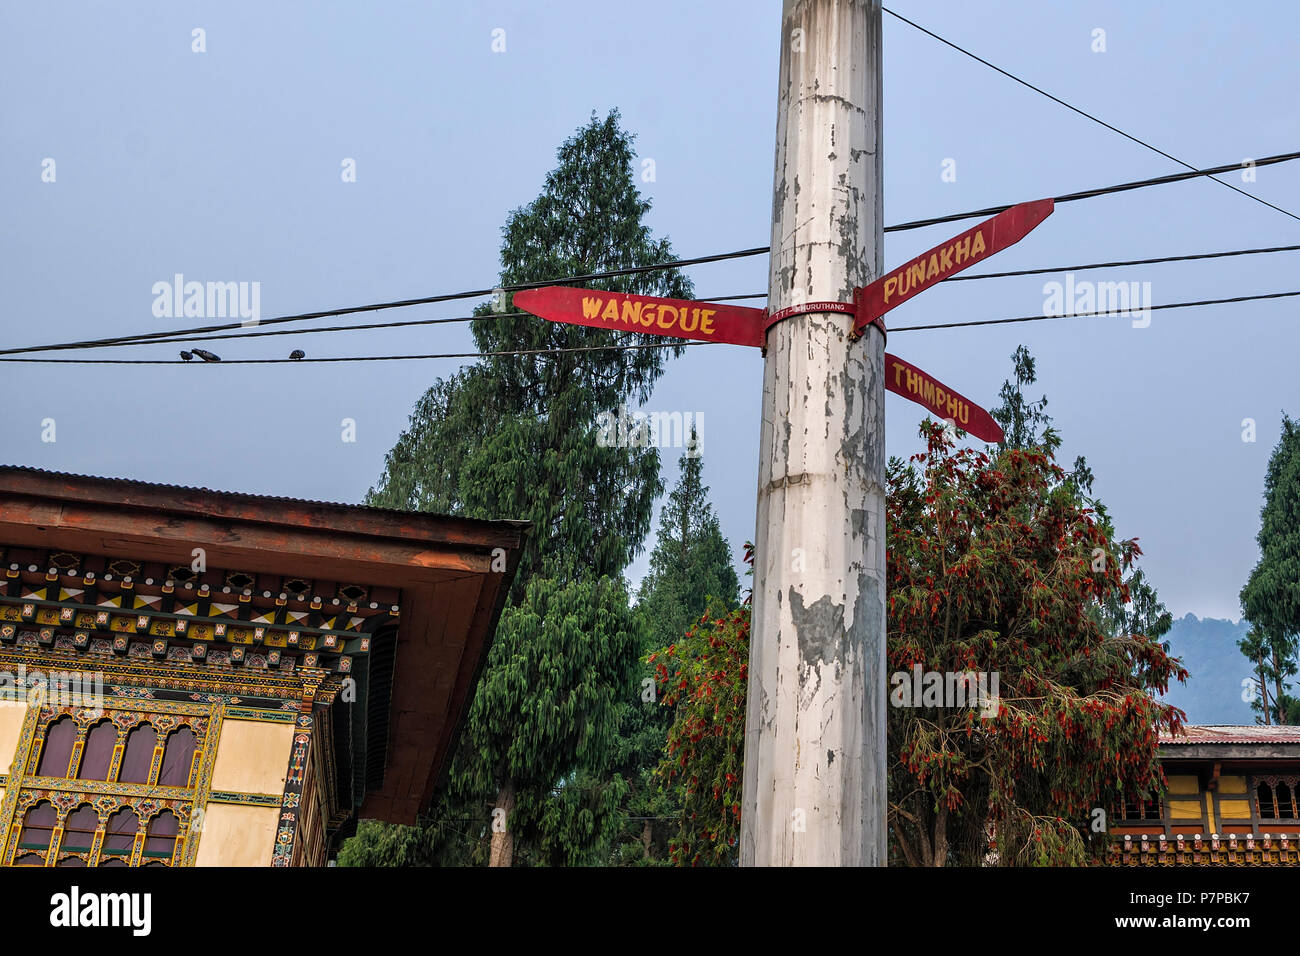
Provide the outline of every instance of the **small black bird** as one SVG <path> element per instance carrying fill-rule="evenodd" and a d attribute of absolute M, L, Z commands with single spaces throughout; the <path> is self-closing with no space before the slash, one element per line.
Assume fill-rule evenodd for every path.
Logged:
<path fill-rule="evenodd" d="M 301 349 L 295 349 L 290 353 L 289 358 L 292 360 L 302 360 L 305 356 L 305 352 Z"/>
<path fill-rule="evenodd" d="M 188 351 L 182 350 L 180 354 L 181 359 L 186 362 L 192 361 L 193 357 L 194 357 L 192 353 Z"/>
<path fill-rule="evenodd" d="M 194 348 L 193 353 L 206 362 L 220 362 L 221 358 L 214 353 L 198 348 Z"/>

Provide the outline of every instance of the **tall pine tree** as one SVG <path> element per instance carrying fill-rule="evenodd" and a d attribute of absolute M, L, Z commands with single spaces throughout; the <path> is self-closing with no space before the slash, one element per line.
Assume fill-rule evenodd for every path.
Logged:
<path fill-rule="evenodd" d="M 1254 643 L 1243 649 L 1263 678 L 1273 681 L 1272 716 L 1279 724 L 1292 722 L 1297 703 L 1287 690 L 1287 678 L 1297 672 L 1297 645 L 1300 640 L 1300 424 L 1284 414 L 1281 437 L 1271 456 L 1265 480 L 1265 501 L 1261 511 L 1261 524 L 1257 539 L 1262 554 L 1240 594 L 1244 615 L 1253 626 Z"/>
<path fill-rule="evenodd" d="M 654 773 L 662 757 L 674 713 L 657 694 L 650 655 L 681 639 L 706 614 L 720 616 L 737 606 L 739 585 L 731 553 L 709 500 L 697 431 L 692 427 L 686 452 L 680 458 L 680 479 L 663 506 L 649 570 L 641 584 L 637 610 L 645 624 L 644 641 L 639 651 L 641 698 L 625 707 L 620 727 L 616 766 L 631 788 L 624 802 L 625 820 L 610 859 L 623 864 L 667 864 L 669 843 L 682 805 L 676 793 L 665 789 Z"/>
<path fill-rule="evenodd" d="M 503 303 L 478 309 L 471 329 L 480 352 L 547 350 L 533 355 L 491 355 L 427 390 L 387 460 L 385 473 L 367 498 L 368 504 L 480 517 L 528 519 L 533 525 L 450 771 L 449 785 L 420 832 L 406 834 L 406 856 L 442 862 L 582 863 L 608 838 L 626 785 L 609 771 L 620 712 L 635 695 L 642 624 L 630 607 L 621 573 L 641 549 L 661 487 L 657 450 L 597 442 L 596 415 L 645 401 L 674 348 L 618 349 L 664 339 L 553 323 L 514 313 L 509 295 Z M 510 215 L 502 233 L 502 287 L 671 261 L 669 241 L 654 238 L 643 219 L 650 206 L 634 186 L 632 140 L 614 112 L 583 127 L 558 149 L 558 163 L 537 200 Z M 692 284 L 673 268 L 583 284 L 621 292 L 689 298 Z M 369 840 L 384 853 L 351 852 L 353 862 L 387 862 L 400 854 L 368 828 Z M 591 346 L 599 351 L 560 352 Z"/>

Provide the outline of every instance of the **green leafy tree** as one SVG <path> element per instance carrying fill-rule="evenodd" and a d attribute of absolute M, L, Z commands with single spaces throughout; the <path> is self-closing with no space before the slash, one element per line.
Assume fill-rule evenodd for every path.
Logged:
<path fill-rule="evenodd" d="M 418 839 L 435 846 L 420 858 L 467 863 L 580 863 L 608 840 L 625 784 L 610 772 L 619 712 L 636 690 L 637 654 L 645 639 L 622 582 L 623 570 L 641 549 L 661 486 L 657 450 L 598 441 L 597 416 L 647 399 L 668 358 L 681 347 L 624 349 L 664 339 L 549 322 L 514 312 L 508 293 L 503 301 L 478 308 L 471 330 L 483 359 L 431 387 L 417 404 L 408 427 L 387 456 L 385 470 L 367 504 L 479 517 L 526 519 L 533 524 L 449 774 L 449 783 Z M 511 213 L 503 230 L 501 286 L 511 286 L 671 261 L 669 241 L 654 238 L 643 219 L 650 206 L 634 186 L 632 141 L 615 111 L 584 126 L 558 149 L 558 162 L 536 201 Z M 665 269 L 582 284 L 615 291 L 688 298 L 692 285 L 675 269 Z M 399 853 L 389 847 L 366 862 L 388 862 Z M 536 350 L 532 355 L 487 354 Z"/>
<path fill-rule="evenodd" d="M 708 497 L 708 488 L 702 481 L 703 464 L 697 431 L 692 428 L 687 440 L 687 449 L 680 459 L 680 477 L 661 512 L 655 547 L 651 554 L 649 570 L 641 585 L 637 610 L 644 621 L 647 640 L 642 649 L 641 697 L 624 709 L 615 766 L 631 785 L 626 804 L 626 820 L 614 853 L 615 863 L 667 863 L 672 818 L 681 813 L 675 790 L 663 788 L 655 776 L 674 715 L 673 708 L 664 705 L 655 688 L 654 669 L 647 657 L 682 639 L 702 615 L 722 615 L 735 608 L 738 601 L 739 582 L 728 545 Z"/>
<path fill-rule="evenodd" d="M 638 606 L 648 621 L 653 648 L 663 648 L 678 639 L 712 606 L 719 611 L 734 608 L 738 601 L 739 584 L 730 547 L 723 536 L 708 496 L 709 489 L 703 482 L 703 460 L 699 450 L 696 429 L 691 429 L 686 453 L 680 457 L 680 476 L 661 513 L 656 545 L 650 556 L 649 570 L 641 585 Z"/>
<path fill-rule="evenodd" d="M 1245 617 L 1252 623 L 1258 647 L 1242 648 L 1260 671 L 1259 656 L 1264 658 L 1263 676 L 1273 682 L 1274 719 L 1279 723 L 1294 722 L 1292 697 L 1287 691 L 1287 679 L 1297 672 L 1297 651 L 1300 640 L 1300 425 L 1284 413 L 1281 436 L 1271 455 L 1265 479 L 1265 500 L 1261 512 L 1261 524 L 1257 539 L 1262 554 L 1240 595 Z"/>

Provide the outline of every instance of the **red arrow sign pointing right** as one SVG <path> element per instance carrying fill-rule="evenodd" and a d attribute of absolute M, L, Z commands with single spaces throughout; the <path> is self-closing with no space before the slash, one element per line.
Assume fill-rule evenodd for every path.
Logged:
<path fill-rule="evenodd" d="M 942 420 L 950 420 L 959 428 L 987 442 L 998 443 L 1003 440 L 1004 431 L 986 410 L 948 388 L 926 373 L 896 356 L 885 353 L 886 389 L 922 405 Z"/>

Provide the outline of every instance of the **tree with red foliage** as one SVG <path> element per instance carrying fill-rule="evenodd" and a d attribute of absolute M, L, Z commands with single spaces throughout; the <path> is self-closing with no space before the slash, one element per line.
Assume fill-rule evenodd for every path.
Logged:
<path fill-rule="evenodd" d="M 669 846 L 670 861 L 678 865 L 734 865 L 736 858 L 736 846 L 739 833 L 744 724 L 749 652 L 750 597 L 724 617 L 711 618 L 707 613 L 678 641 L 650 656 L 663 705 L 677 707 L 657 776 L 663 785 L 676 791 L 682 810 L 678 831 Z M 747 542 L 744 560 L 753 570 L 753 546 Z"/>
<path fill-rule="evenodd" d="M 1115 628 L 1111 609 L 1131 599 L 1124 575 L 1141 552 L 1135 540 L 1115 541 L 1109 527 L 1053 458 L 1059 440 L 1050 430 L 1040 446 L 1004 449 L 997 457 L 970 449 L 956 450 L 942 427 L 928 422 L 921 427 L 929 447 L 906 463 L 890 460 L 887 516 L 889 671 L 998 674 L 998 700 L 990 707 L 901 705 L 888 707 L 890 842 L 896 862 L 932 866 L 981 863 L 1079 865 L 1097 857 L 1106 841 L 1090 837 L 1124 799 L 1149 796 L 1165 785 L 1157 757 L 1158 733 L 1178 728 L 1185 715 L 1152 696 L 1188 674 L 1155 637 Z"/>

